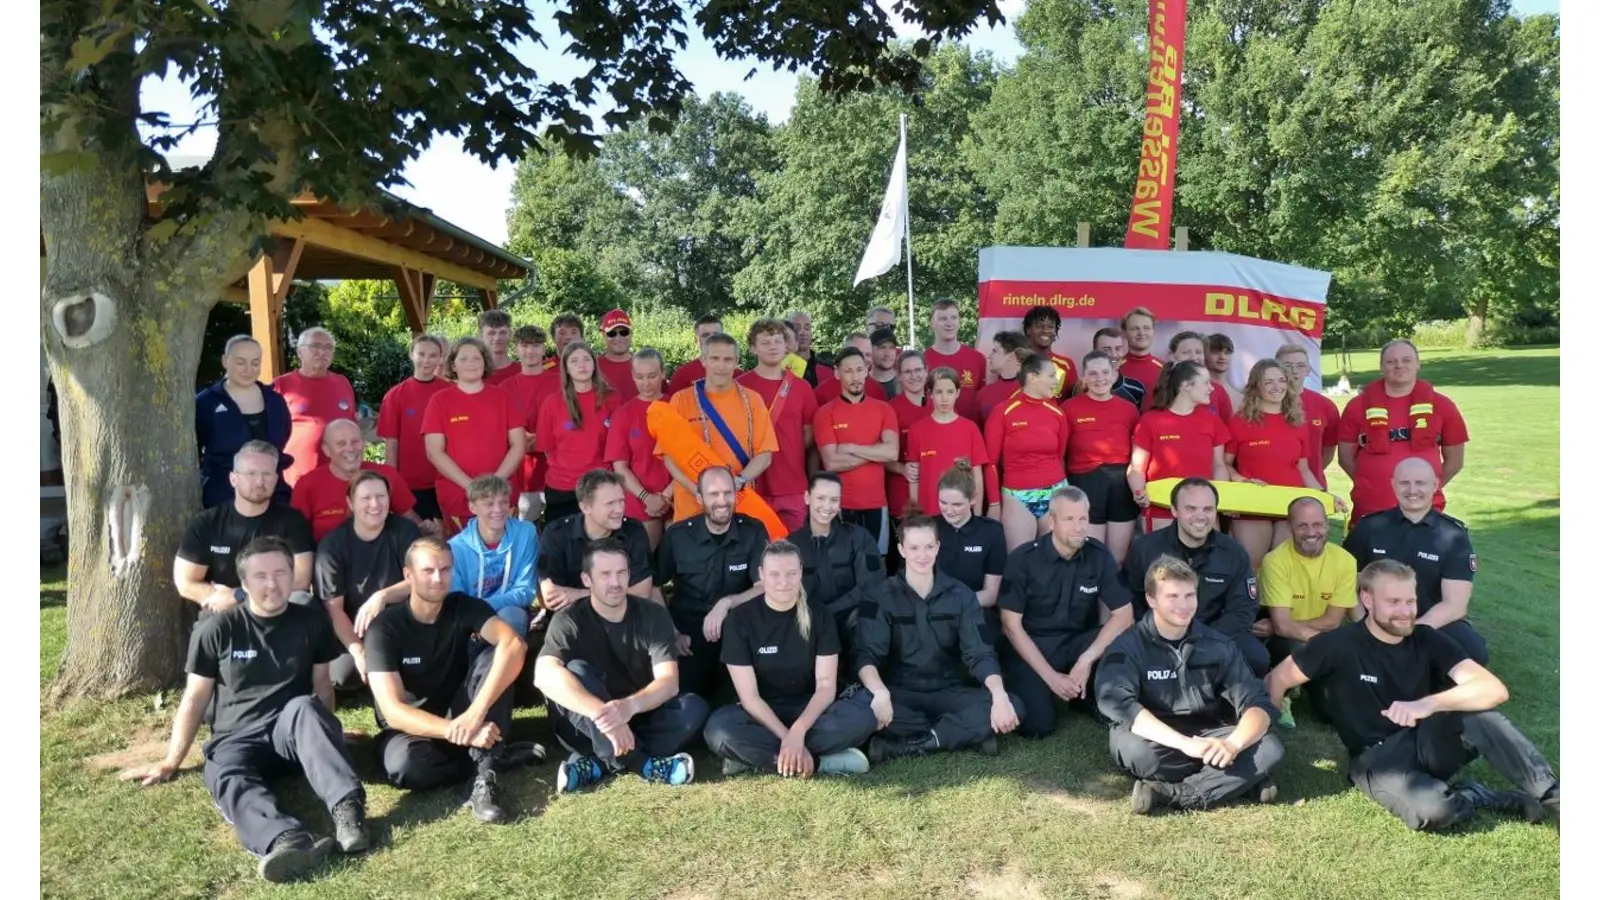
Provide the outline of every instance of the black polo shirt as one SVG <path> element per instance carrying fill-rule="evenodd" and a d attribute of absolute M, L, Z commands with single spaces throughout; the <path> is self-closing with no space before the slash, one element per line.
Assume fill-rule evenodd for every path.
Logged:
<path fill-rule="evenodd" d="M 1178 524 L 1174 524 L 1138 538 L 1132 544 L 1124 564 L 1124 583 L 1134 599 L 1135 615 L 1140 617 L 1149 610 L 1144 587 L 1147 570 L 1161 555 L 1170 555 L 1186 563 L 1200 575 L 1197 612 L 1194 619 L 1234 638 L 1247 634 L 1255 621 L 1260 607 L 1258 586 L 1247 552 L 1231 537 L 1212 531 L 1200 548 L 1190 548 L 1182 543 Z"/>
<path fill-rule="evenodd" d="M 1235 641 L 1204 625 L 1193 622 L 1184 637 L 1170 642 L 1159 633 L 1152 613 L 1148 613 L 1133 627 L 1123 632 L 1109 646 L 1096 671 L 1093 691 L 1100 711 L 1122 728 L 1130 728 L 1142 708 L 1179 733 L 1192 736 L 1208 729 L 1236 724 L 1248 708 L 1259 708 L 1273 717 L 1264 685 L 1250 669 Z"/>
<path fill-rule="evenodd" d="M 1359 570 L 1376 559 L 1387 558 L 1406 564 L 1416 571 L 1418 615 L 1425 614 L 1442 600 L 1442 579 L 1472 582 L 1476 571 L 1476 557 L 1466 526 L 1454 518 L 1431 508 L 1419 522 L 1412 522 L 1396 507 L 1361 519 L 1342 544 L 1354 557 Z"/>
<path fill-rule="evenodd" d="M 747 515 L 734 513 L 729 529 L 721 535 L 713 534 L 707 527 L 705 513 L 667 527 L 659 548 L 655 584 L 660 587 L 673 586 L 669 607 L 675 620 L 692 622 L 704 618 L 721 598 L 748 590 L 758 580 L 761 558 L 768 541 L 765 526 Z"/>
<path fill-rule="evenodd" d="M 536 566 L 538 580 L 550 579 L 556 586 L 584 590 L 581 576 L 584 553 L 593 542 L 584 530 L 584 518 L 581 512 L 562 517 L 549 524 L 539 538 L 539 554 Z M 627 552 L 631 586 L 639 584 L 652 575 L 648 534 L 639 521 L 624 517 L 622 527 L 608 535 L 622 543 Z"/>
<path fill-rule="evenodd" d="M 1003 527 L 998 521 L 974 514 L 959 528 L 951 526 L 943 516 L 936 516 L 937 536 L 940 544 L 936 564 L 938 569 L 959 581 L 976 593 L 983 589 L 987 575 L 1004 575 L 1007 553 Z"/>
<path fill-rule="evenodd" d="M 1102 603 L 1113 612 L 1130 602 L 1129 592 L 1119 579 L 1114 556 L 1106 546 L 1092 537 L 1069 559 L 1062 557 L 1051 535 L 1047 534 L 1020 546 L 1007 557 L 998 603 L 1000 610 L 1021 613 L 1024 632 L 1035 638 L 1069 638 L 1100 628 L 1099 607 Z"/>
<path fill-rule="evenodd" d="M 861 602 L 854 640 L 855 672 L 868 664 L 877 667 L 887 688 L 931 692 L 981 682 L 989 676 L 1001 674 L 993 647 L 983 638 L 983 614 L 973 591 L 951 577 L 937 570 L 930 594 L 923 598 L 901 577 L 888 578 Z"/>
<path fill-rule="evenodd" d="M 827 535 L 816 535 L 811 530 L 809 521 L 786 538 L 798 548 L 802 562 L 802 585 L 808 598 L 820 604 L 836 617 L 843 617 L 856 607 L 861 593 L 872 588 L 887 577 L 876 541 L 865 529 L 836 519 Z"/>

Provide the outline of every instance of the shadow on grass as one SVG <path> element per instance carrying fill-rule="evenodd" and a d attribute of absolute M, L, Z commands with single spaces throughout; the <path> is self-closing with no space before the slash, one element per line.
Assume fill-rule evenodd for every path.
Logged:
<path fill-rule="evenodd" d="M 1421 376 L 1447 394 L 1452 387 L 1491 387 L 1522 386 L 1543 387 L 1559 385 L 1559 356 L 1548 354 L 1548 348 L 1516 348 L 1489 353 L 1439 356 L 1439 351 L 1423 351 Z M 1360 386 L 1381 376 L 1381 370 L 1360 368 L 1351 372 L 1352 382 Z M 1336 382 L 1337 371 L 1330 376 Z"/>
<path fill-rule="evenodd" d="M 41 590 L 40 595 L 40 601 L 41 609 L 61 607 L 65 606 L 67 602 L 66 591 Z"/>

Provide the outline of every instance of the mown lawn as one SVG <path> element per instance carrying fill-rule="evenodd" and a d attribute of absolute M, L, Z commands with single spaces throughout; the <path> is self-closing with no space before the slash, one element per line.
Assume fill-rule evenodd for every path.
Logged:
<path fill-rule="evenodd" d="M 683 789 L 656 788 L 626 776 L 591 794 L 553 799 L 553 764 L 513 774 L 503 782 L 520 819 L 504 828 L 480 827 L 448 792 L 409 797 L 375 783 L 371 745 L 358 743 L 355 754 L 366 775 L 378 849 L 360 858 L 336 861 L 316 882 L 285 889 L 261 883 L 194 773 L 143 792 L 117 781 L 108 754 L 160 754 L 175 696 L 78 706 L 41 717 L 41 887 L 46 896 L 233 897 L 610 897 L 1135 898 L 1529 898 L 1558 896 L 1559 848 L 1557 828 L 1483 817 L 1449 835 L 1415 835 L 1345 784 L 1342 752 L 1330 729 L 1309 721 L 1285 737 L 1291 756 L 1280 783 L 1286 803 L 1144 819 L 1128 813 L 1128 779 L 1111 773 L 1103 731 L 1070 714 L 1059 734 L 1040 742 L 1004 739 L 998 760 L 963 754 L 891 764 L 855 780 L 800 783 L 771 778 L 723 780 L 710 760 L 701 759 L 701 781 Z M 1450 511 L 1471 526 L 1480 562 L 1472 616 L 1491 644 L 1492 666 L 1514 695 L 1504 709 L 1559 767 L 1558 594 L 1559 539 L 1558 350 L 1543 349 L 1481 354 L 1424 353 L 1424 374 L 1460 403 L 1472 433 L 1465 473 L 1452 485 Z M 41 691 L 50 677 L 66 636 L 60 570 L 41 586 Z M 541 711 L 520 710 L 514 732 L 553 745 Z M 320 831 L 329 825 L 308 792 L 295 791 L 290 804 Z M 1358 385 L 1376 376 L 1375 354 L 1356 355 Z M 372 729 L 368 708 L 340 713 L 350 728 Z M 1472 774 L 1497 781 L 1480 762 Z"/>

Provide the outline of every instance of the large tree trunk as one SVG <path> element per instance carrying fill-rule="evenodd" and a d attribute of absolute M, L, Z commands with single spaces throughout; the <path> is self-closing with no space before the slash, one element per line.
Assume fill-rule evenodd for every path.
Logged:
<path fill-rule="evenodd" d="M 1469 311 L 1465 340 L 1466 346 L 1470 348 L 1478 347 L 1482 344 L 1487 333 L 1487 317 L 1489 302 L 1488 293 L 1481 290 L 1473 301 Z"/>

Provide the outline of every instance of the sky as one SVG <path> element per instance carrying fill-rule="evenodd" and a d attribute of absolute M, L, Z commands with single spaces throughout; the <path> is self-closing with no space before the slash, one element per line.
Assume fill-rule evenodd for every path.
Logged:
<path fill-rule="evenodd" d="M 505 212 L 509 204 L 515 163 L 506 160 L 493 168 L 465 152 L 459 139 L 441 135 L 405 168 L 403 175 L 408 184 L 394 188 L 394 193 L 489 241 L 504 245 L 506 238 Z M 799 75 L 754 62 L 722 60 L 697 33 L 676 57 L 681 70 L 703 96 L 719 90 L 741 93 L 757 112 L 765 113 L 775 125 L 788 119 Z M 547 36 L 549 47 L 519 46 L 512 51 L 543 78 L 571 79 L 581 72 L 581 63 L 563 54 L 550 0 L 538 0 L 538 30 Z M 1025 7 L 1025 0 L 1001 0 L 1000 6 L 1008 22 L 992 28 L 983 23 L 962 44 L 992 53 L 1000 63 L 1012 63 L 1022 52 L 1012 25 Z M 173 77 L 147 80 L 140 91 L 145 109 L 166 111 L 175 123 L 197 120 L 196 104 L 185 85 Z M 208 157 L 216 144 L 215 128 L 206 128 L 189 135 L 170 155 Z M 1559 0 L 1513 0 L 1513 9 L 1523 15 L 1558 11 Z M 891 14 L 901 38 L 915 38 L 921 33 Z M 758 71 L 749 81 L 744 78 L 753 67 Z"/>

